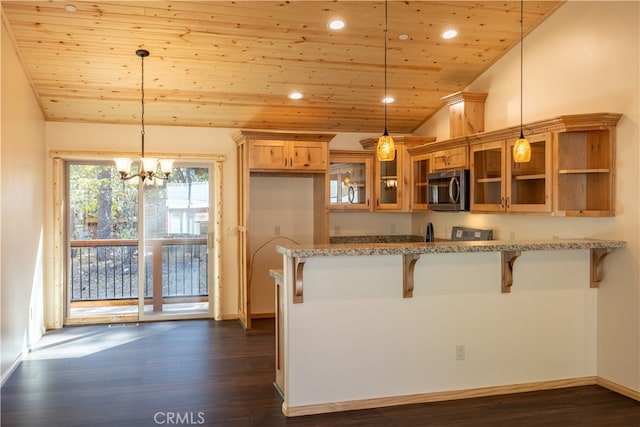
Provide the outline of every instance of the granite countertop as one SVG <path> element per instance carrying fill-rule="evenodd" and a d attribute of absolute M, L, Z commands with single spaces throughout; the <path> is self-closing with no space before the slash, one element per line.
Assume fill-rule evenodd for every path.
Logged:
<path fill-rule="evenodd" d="M 276 245 L 276 252 L 295 258 L 322 256 L 352 256 L 375 255 L 398 255 L 440 253 L 498 252 L 507 251 L 556 250 L 571 249 L 586 249 L 621 248 L 626 246 L 626 241 L 597 239 L 550 239 L 546 240 L 513 240 L 503 241 L 499 240 L 483 241 L 445 241 L 428 243 L 422 242 L 392 243 L 365 243 L 314 245 Z"/>
<path fill-rule="evenodd" d="M 283 281 L 284 279 L 283 270 L 281 269 L 270 269 L 269 271 L 269 275 L 275 279 L 278 280 Z"/>

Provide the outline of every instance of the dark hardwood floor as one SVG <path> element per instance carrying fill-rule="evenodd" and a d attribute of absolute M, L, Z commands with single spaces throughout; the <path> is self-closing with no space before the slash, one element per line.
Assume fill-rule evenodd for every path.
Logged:
<path fill-rule="evenodd" d="M 281 414 L 282 400 L 272 385 L 274 377 L 274 339 L 273 320 L 257 320 L 253 330 L 245 332 L 237 322 L 191 321 L 150 323 L 137 325 L 70 327 L 47 333 L 40 344 L 6 381 L 1 394 L 1 425 L 34 427 L 107 426 L 201 425 L 212 426 L 556 426 L 640 426 L 640 403 L 597 386 L 590 386 L 548 391 L 309 416 L 288 419 Z"/>

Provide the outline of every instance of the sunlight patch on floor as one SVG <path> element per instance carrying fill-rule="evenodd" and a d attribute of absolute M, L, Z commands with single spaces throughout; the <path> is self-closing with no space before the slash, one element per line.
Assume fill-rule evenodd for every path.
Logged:
<path fill-rule="evenodd" d="M 47 332 L 32 350 L 23 360 L 36 360 L 80 358 L 119 346 L 159 333 L 166 333 L 177 326 L 167 323 L 146 324 L 142 326 L 136 322 L 127 324 L 118 324 L 97 326 L 75 327 L 70 327 Z"/>

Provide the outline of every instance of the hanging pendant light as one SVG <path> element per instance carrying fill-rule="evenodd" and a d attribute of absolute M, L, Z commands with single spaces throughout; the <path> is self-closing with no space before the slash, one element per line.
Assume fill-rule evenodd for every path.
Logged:
<path fill-rule="evenodd" d="M 149 51 L 141 49 L 136 51 L 136 55 L 141 58 L 141 154 L 139 171 L 136 173 L 130 173 L 132 159 L 123 157 L 114 159 L 118 171 L 122 180 L 126 180 L 138 177 L 148 184 L 153 183 L 155 179 L 168 179 L 173 167 L 174 159 L 158 159 L 149 157 L 145 157 L 145 138 L 144 115 L 144 58 L 149 56 Z"/>
<path fill-rule="evenodd" d="M 387 128 L 387 104 L 389 103 L 389 99 L 387 96 L 387 0 L 385 0 L 384 35 L 384 97 L 383 101 L 384 105 L 384 131 L 383 135 L 379 137 L 377 144 L 377 156 L 379 161 L 394 161 L 396 152 L 395 145 L 392 137 L 389 134 Z"/>
<path fill-rule="evenodd" d="M 520 135 L 513 147 L 513 158 L 515 163 L 529 162 L 531 157 L 531 149 L 529 141 L 524 137 L 523 130 L 523 0 L 521 0 L 520 17 Z"/>

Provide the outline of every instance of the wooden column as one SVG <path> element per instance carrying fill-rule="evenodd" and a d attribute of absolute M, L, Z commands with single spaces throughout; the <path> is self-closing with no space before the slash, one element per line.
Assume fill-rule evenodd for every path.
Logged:
<path fill-rule="evenodd" d="M 162 312 L 163 310 L 162 278 L 162 249 L 163 245 L 161 239 L 153 241 L 152 251 L 153 267 L 152 271 L 153 277 L 153 312 Z"/>

